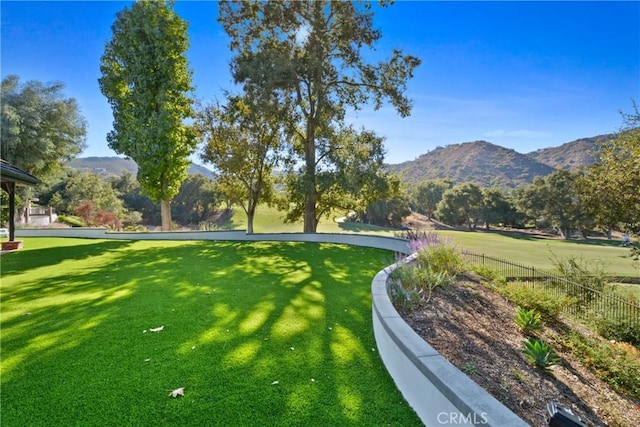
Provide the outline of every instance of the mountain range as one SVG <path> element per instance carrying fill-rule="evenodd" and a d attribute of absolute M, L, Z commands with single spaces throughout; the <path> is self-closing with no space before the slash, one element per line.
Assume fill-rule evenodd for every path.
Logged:
<path fill-rule="evenodd" d="M 68 166 L 75 169 L 88 170 L 107 176 L 120 176 L 125 172 L 129 172 L 135 176 L 138 168 L 137 164 L 132 159 L 117 157 L 85 157 L 83 158 L 77 158 L 68 163 Z M 199 173 L 209 178 L 213 179 L 214 175 L 212 171 L 203 166 L 193 163 L 191 163 L 188 173 L 192 175 Z"/>
<path fill-rule="evenodd" d="M 440 146 L 420 156 L 414 160 L 396 164 L 386 165 L 387 170 L 398 174 L 405 183 L 413 185 L 428 179 L 449 179 L 455 184 L 471 181 L 483 187 L 513 188 L 531 183 L 536 176 L 545 176 L 557 169 L 567 169 L 572 170 L 591 165 L 598 150 L 598 143 L 613 139 L 616 134 L 607 134 L 575 140 L 559 146 L 541 149 L 525 154 L 485 141 L 478 141 Z M 67 165 L 76 169 L 87 169 L 109 176 L 118 176 L 127 171 L 135 175 L 137 171 L 137 165 L 133 160 L 117 157 L 87 157 L 74 159 Z M 203 166 L 192 163 L 188 174 L 200 173 L 209 178 L 214 178 L 213 172 Z"/>
<path fill-rule="evenodd" d="M 447 145 L 430 151 L 411 161 L 387 165 L 388 170 L 398 174 L 405 183 L 413 185 L 428 179 L 449 179 L 455 184 L 466 182 L 473 182 L 483 187 L 513 188 L 530 183 L 537 176 L 545 176 L 557 169 L 566 169 L 573 170 L 593 164 L 598 148 L 598 142 L 607 141 L 615 137 L 614 133 L 576 140 L 554 147 L 547 148 L 524 154 L 484 141 L 478 141 Z"/>

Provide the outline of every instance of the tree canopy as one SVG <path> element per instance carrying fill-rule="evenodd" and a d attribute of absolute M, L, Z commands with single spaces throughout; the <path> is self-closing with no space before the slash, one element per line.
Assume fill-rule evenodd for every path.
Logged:
<path fill-rule="evenodd" d="M 633 108 L 633 113 L 623 113 L 623 124 L 616 137 L 599 143 L 599 157 L 594 165 L 588 169 L 582 183 L 587 204 L 598 222 L 604 229 L 610 229 L 619 223 L 624 230 L 640 233 L 640 111 L 634 101 Z"/>
<path fill-rule="evenodd" d="M 155 201 L 161 201 L 163 231 L 171 227 L 170 201 L 178 192 L 182 181 L 186 178 L 189 165 L 189 156 L 194 153 L 197 142 L 193 126 L 185 124 L 185 120 L 194 117 L 191 80 L 191 75 L 185 54 L 188 47 L 187 23 L 174 12 L 171 5 L 164 1 L 139 1 L 117 14 L 116 20 L 112 27 L 113 37 L 106 45 L 101 61 L 102 76 L 99 80 L 101 91 L 108 99 L 114 116 L 113 129 L 107 136 L 109 146 L 117 152 L 131 157 L 138 165 L 138 179 L 145 193 Z"/>
<path fill-rule="evenodd" d="M 369 64 L 365 59 L 365 52 L 374 48 L 382 33 L 373 27 L 373 14 L 369 3 L 326 1 L 259 2 L 222 1 L 219 8 L 219 20 L 231 39 L 230 48 L 237 53 L 232 60 L 232 71 L 235 81 L 254 93 L 269 93 L 278 96 L 280 105 L 288 107 L 287 127 L 291 137 L 292 170 L 296 167 L 300 180 L 289 188 L 298 190 L 298 197 L 304 197 L 304 209 L 301 213 L 305 232 L 316 232 L 323 171 L 332 171 L 337 165 L 327 165 L 335 146 L 340 143 L 336 137 L 341 131 L 347 108 L 358 109 L 371 101 L 376 110 L 388 100 L 403 117 L 409 115 L 412 104 L 405 94 L 407 81 L 421 60 L 395 49 L 388 60 Z M 297 203 L 289 217 L 300 211 Z"/>
<path fill-rule="evenodd" d="M 86 146 L 86 122 L 75 99 L 65 97 L 62 92 L 65 86 L 61 83 L 44 83 L 34 80 L 21 84 L 18 76 L 11 75 L 2 80 L 1 95 L 1 141 L 0 148 L 1 158 L 41 179 L 45 179 L 59 171 L 64 164 L 77 156 Z"/>

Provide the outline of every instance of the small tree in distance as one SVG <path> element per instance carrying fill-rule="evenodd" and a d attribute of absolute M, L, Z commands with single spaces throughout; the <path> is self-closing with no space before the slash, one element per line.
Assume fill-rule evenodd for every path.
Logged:
<path fill-rule="evenodd" d="M 281 125 L 277 116 L 278 106 L 271 101 L 270 108 L 263 108 L 271 114 L 261 114 L 257 104 L 261 101 L 246 94 L 242 96 L 228 96 L 227 105 L 210 105 L 201 110 L 198 121 L 198 128 L 205 143 L 201 156 L 203 160 L 211 163 L 217 173 L 217 188 L 231 204 L 240 204 L 247 216 L 247 233 L 252 235 L 255 212 L 259 203 L 271 203 L 274 198 L 273 184 L 274 178 L 272 172 L 278 161 L 278 154 L 282 145 Z"/>

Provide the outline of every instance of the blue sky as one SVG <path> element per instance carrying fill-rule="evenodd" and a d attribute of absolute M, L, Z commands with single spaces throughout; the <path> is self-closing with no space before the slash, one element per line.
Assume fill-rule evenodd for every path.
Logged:
<path fill-rule="evenodd" d="M 622 122 L 620 111 L 631 112 L 633 99 L 640 102 L 640 2 L 434 2 L 398 1 L 387 9 L 376 8 L 375 26 L 381 29 L 383 36 L 377 47 L 377 54 L 387 57 L 395 46 L 423 60 L 407 89 L 414 102 L 412 117 L 401 119 L 389 105 L 376 112 L 369 108 L 347 115 L 352 124 L 372 129 L 386 138 L 387 162 L 396 163 L 413 159 L 437 146 L 479 140 L 485 140 L 525 153 L 587 137 L 617 131 Z M 77 99 L 88 124 L 88 148 L 81 156 L 114 156 L 105 142 L 112 120 L 110 109 L 98 86 L 99 65 L 105 42 L 111 38 L 111 27 L 116 13 L 132 2 L 15 2 L 1 1 L 1 75 L 18 74 L 22 80 L 60 81 L 65 84 L 64 95 Z M 191 46 L 187 54 L 194 76 L 197 97 L 204 101 L 222 98 L 222 91 L 233 88 L 228 68 L 229 59 L 228 38 L 216 21 L 218 4 L 206 1 L 177 1 L 175 10 L 188 23 Z"/>

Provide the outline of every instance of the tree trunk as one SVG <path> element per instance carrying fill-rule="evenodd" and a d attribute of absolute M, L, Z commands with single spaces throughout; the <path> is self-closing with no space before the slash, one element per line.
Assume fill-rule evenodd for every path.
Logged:
<path fill-rule="evenodd" d="M 171 215 L 170 200 L 161 200 L 160 205 L 161 203 L 161 213 L 162 227 L 162 231 L 171 231 L 172 222 L 171 219 Z"/>
<path fill-rule="evenodd" d="M 316 233 L 317 223 L 315 214 L 316 206 L 316 202 L 315 185 L 314 188 L 306 194 L 305 199 L 304 229 L 303 230 L 304 233 Z"/>
<path fill-rule="evenodd" d="M 307 124 L 307 128 L 305 146 L 305 173 L 304 182 L 306 190 L 305 199 L 305 207 L 303 233 L 316 233 L 317 224 L 316 215 L 317 194 L 316 191 L 316 160 L 315 137 L 315 125 L 314 121 L 310 119 Z"/>
<path fill-rule="evenodd" d="M 246 234 L 253 234 L 254 232 L 253 222 L 255 214 L 255 211 L 256 207 L 250 203 L 248 208 L 246 212 L 247 216 L 247 227 Z"/>

